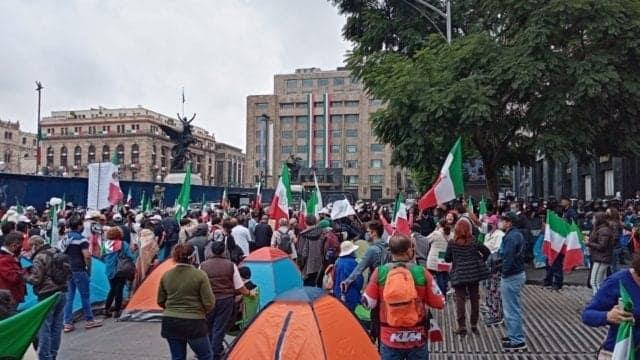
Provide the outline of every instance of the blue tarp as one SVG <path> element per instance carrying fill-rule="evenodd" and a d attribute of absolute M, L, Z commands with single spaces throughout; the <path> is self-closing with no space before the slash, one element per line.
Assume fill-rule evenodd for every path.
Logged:
<path fill-rule="evenodd" d="M 106 299 L 110 288 L 106 273 L 105 264 L 100 259 L 94 258 L 92 260 L 92 270 L 90 281 L 90 300 L 92 304 L 103 303 Z M 29 308 L 37 303 L 37 299 L 33 291 L 32 285 L 27 284 L 27 294 L 23 303 L 20 304 L 18 308 L 19 311 Z M 82 307 L 79 293 L 76 292 L 73 308 L 74 312 L 81 311 Z M 24 268 L 30 267 L 31 263 L 29 259 L 21 258 L 21 263 Z"/>

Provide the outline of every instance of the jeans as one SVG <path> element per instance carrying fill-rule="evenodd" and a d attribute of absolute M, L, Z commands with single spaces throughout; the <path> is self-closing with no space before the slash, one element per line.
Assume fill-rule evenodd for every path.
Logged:
<path fill-rule="evenodd" d="M 207 320 L 210 331 L 209 332 L 209 339 L 213 353 L 213 358 L 214 360 L 222 358 L 223 352 L 223 342 L 226 330 L 228 329 L 230 320 L 231 320 L 234 312 L 235 300 L 233 296 L 225 299 L 216 299 L 216 303 L 214 308 L 207 316 Z"/>
<path fill-rule="evenodd" d="M 194 353 L 195 353 L 198 360 L 212 360 L 212 355 L 211 346 L 209 340 L 206 336 L 192 339 L 167 339 L 169 346 L 172 360 L 187 360 L 187 343 Z"/>
<path fill-rule="evenodd" d="M 430 270 L 430 272 L 435 279 L 436 283 L 437 283 L 438 287 L 444 296 L 446 297 L 447 292 L 448 288 L 449 276 L 449 272 L 445 271 L 436 271 Z"/>
<path fill-rule="evenodd" d="M 521 292 L 526 280 L 526 275 L 524 271 L 522 273 L 502 278 L 501 282 L 502 300 L 507 336 L 512 344 L 517 344 L 525 342 L 525 337 L 523 327 L 523 316 L 521 302 Z"/>
<path fill-rule="evenodd" d="M 65 305 L 65 294 L 62 294 L 45 319 L 38 333 L 38 356 L 39 360 L 55 360 L 61 343 L 61 335 L 63 327 L 63 316 Z"/>
<path fill-rule="evenodd" d="M 69 282 L 66 304 L 64 310 L 64 324 L 72 325 L 73 319 L 73 305 L 77 288 L 80 295 L 84 316 L 86 321 L 93 321 L 93 315 L 90 300 L 90 295 L 89 274 L 84 271 L 79 272 L 73 272 L 71 280 Z"/>
<path fill-rule="evenodd" d="M 471 307 L 470 321 L 472 327 L 476 327 L 479 320 L 479 283 L 471 283 L 469 284 L 462 284 L 454 286 L 455 294 L 455 299 L 457 319 L 457 324 L 459 329 L 466 329 L 466 297 L 469 296 Z"/>
<path fill-rule="evenodd" d="M 551 286 L 556 289 L 561 289 L 563 285 L 563 272 L 564 254 L 558 254 L 557 258 L 553 264 L 549 264 L 547 259 L 546 274 L 544 281 L 544 286 Z"/>
<path fill-rule="evenodd" d="M 112 278 L 114 279 L 109 279 L 110 289 L 105 302 L 105 312 L 111 312 L 111 307 L 115 299 L 115 306 L 113 307 L 113 311 L 120 311 L 122 307 L 124 288 L 127 280 L 124 278 Z"/>
<path fill-rule="evenodd" d="M 607 275 L 607 271 L 609 266 L 609 264 L 598 262 L 593 262 L 590 277 L 590 283 L 594 296 L 600 288 L 600 286 L 605 279 Z"/>
<path fill-rule="evenodd" d="M 426 344 L 420 347 L 411 349 L 399 349 L 391 348 L 383 344 L 380 344 L 380 348 L 381 360 L 428 360 L 429 356 L 427 346 Z"/>

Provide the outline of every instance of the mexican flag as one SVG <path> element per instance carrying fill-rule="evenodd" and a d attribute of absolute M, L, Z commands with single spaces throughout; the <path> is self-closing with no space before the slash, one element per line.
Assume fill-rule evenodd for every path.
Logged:
<path fill-rule="evenodd" d="M 116 152 L 115 151 L 111 159 L 114 166 L 111 167 L 111 178 L 109 183 L 108 196 L 108 200 L 111 205 L 114 206 L 124 199 L 124 195 L 120 187 L 119 180 L 118 170 L 119 160 Z"/>
<path fill-rule="evenodd" d="M 307 205 L 303 197 L 304 196 L 301 196 L 300 201 L 300 206 L 298 214 L 298 228 L 303 231 L 306 227 L 305 218 L 307 214 Z"/>
<path fill-rule="evenodd" d="M 281 174 L 269 210 L 269 217 L 276 220 L 276 221 L 282 218 L 289 218 L 289 208 L 292 202 L 291 190 L 290 188 L 289 171 L 286 165 L 282 165 Z"/>
<path fill-rule="evenodd" d="M 62 294 L 58 293 L 51 296 L 22 312 L 0 321 L 0 358 L 5 359 L 22 359 L 24 355 L 40 328 L 44 320 L 58 300 Z"/>
<path fill-rule="evenodd" d="M 574 268 L 584 264 L 584 256 L 581 244 L 581 234 L 580 230 L 576 224 L 570 224 L 566 222 L 560 217 L 552 211 L 548 210 L 543 247 L 543 251 L 550 264 L 553 264 L 559 254 L 564 253 L 565 257 L 562 271 L 569 272 Z"/>
<path fill-rule="evenodd" d="M 128 191 L 126 200 L 126 204 L 130 206 L 132 205 L 133 198 L 132 197 L 131 188 L 129 188 Z"/>
<path fill-rule="evenodd" d="M 180 221 L 186 214 L 187 212 L 190 200 L 191 184 L 191 163 L 189 162 L 185 176 L 179 195 L 177 199 L 176 210 L 176 220 Z"/>
<path fill-rule="evenodd" d="M 259 182 L 257 186 L 256 196 L 254 204 L 254 208 L 259 211 L 262 207 L 261 188 L 261 182 Z"/>
<path fill-rule="evenodd" d="M 462 165 L 462 156 L 461 139 L 458 138 L 448 155 L 438 177 L 433 185 L 420 199 L 418 203 L 420 210 L 435 207 L 440 204 L 453 200 L 464 192 Z"/>
<path fill-rule="evenodd" d="M 314 179 L 315 191 L 312 196 L 315 196 L 315 204 L 314 215 L 318 215 L 320 210 L 323 208 L 323 204 L 321 192 L 319 188 L 318 182 L 317 179 L 315 171 L 314 174 Z"/>
<path fill-rule="evenodd" d="M 399 192 L 395 199 L 394 210 L 394 214 L 392 222 L 394 223 L 396 232 L 409 236 L 411 235 L 411 226 L 410 228 L 407 212 L 407 210 L 403 196 Z"/>
<path fill-rule="evenodd" d="M 625 321 L 618 326 L 617 335 L 612 357 L 613 360 L 635 360 L 636 358 L 634 343 L 634 325 L 632 321 Z M 633 300 L 621 282 L 620 283 L 620 304 L 625 311 L 632 313 L 634 305 Z"/>
<path fill-rule="evenodd" d="M 319 212 L 320 209 L 318 209 L 317 202 L 316 190 L 312 190 L 310 194 L 308 202 L 305 204 L 306 210 L 306 215 L 313 215 L 317 216 Z"/>

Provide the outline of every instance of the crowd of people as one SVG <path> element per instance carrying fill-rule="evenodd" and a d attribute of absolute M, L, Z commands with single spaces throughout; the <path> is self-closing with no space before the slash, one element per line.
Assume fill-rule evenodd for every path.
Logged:
<path fill-rule="evenodd" d="M 164 309 L 161 336 L 167 340 L 172 359 L 185 359 L 187 344 L 200 359 L 220 359 L 223 355 L 223 338 L 237 312 L 238 295 L 256 296 L 258 290 L 250 281 L 251 273 L 240 262 L 253 251 L 265 247 L 279 248 L 298 264 L 305 286 L 321 287 L 342 301 L 354 314 L 360 305 L 370 310 L 371 323 L 364 323 L 373 340 L 379 344 L 382 359 L 425 359 L 434 311 L 450 304 L 456 308 L 455 336 L 476 335 L 480 326 L 505 326 L 504 351 L 524 351 L 527 347 L 521 296 L 526 279 L 526 265 L 546 267 L 545 287 L 555 291 L 563 288 L 563 255 L 548 263 L 542 251 L 546 210 L 554 211 L 566 221 L 578 223 L 584 234 L 585 267 L 591 269 L 585 283 L 593 289 L 594 298 L 583 313 L 583 321 L 590 326 L 611 326 L 600 353 L 603 357 L 613 350 L 618 323 L 639 317 L 640 307 L 636 306 L 631 313 L 618 306 L 621 282 L 634 299 L 640 299 L 640 201 L 577 202 L 564 198 L 557 202 L 552 200 L 536 202 L 510 201 L 488 204 L 486 214 L 460 200 L 425 211 L 410 207 L 411 234 L 396 232 L 390 211 L 386 206 L 357 202 L 355 215 L 332 220 L 330 206 L 313 216 L 292 211 L 287 218 L 270 219 L 263 209 L 227 209 L 195 210 L 178 220 L 171 208 L 144 212 L 125 206 L 106 211 L 83 210 L 68 202 L 52 217 L 52 211 L 37 212 L 34 207 L 1 209 L 0 264 L 0 319 L 14 315 L 25 296 L 25 284 L 31 284 L 39 301 L 59 292 L 66 294 L 55 305 L 39 331 L 37 344 L 39 359 L 55 359 L 61 344 L 61 333 L 74 331 L 73 304 L 76 296 L 80 296 L 85 329 L 94 329 L 103 325 L 91 308 L 89 284 L 93 257 L 104 261 L 110 289 L 101 315 L 105 318 L 120 318 L 125 301 L 125 289 L 130 296 L 161 262 L 171 257 L 178 265 L 163 275 L 158 293 L 158 304 Z M 466 302 L 470 302 L 470 314 L 466 313 Z M 636 347 L 640 332 L 636 327 Z"/>

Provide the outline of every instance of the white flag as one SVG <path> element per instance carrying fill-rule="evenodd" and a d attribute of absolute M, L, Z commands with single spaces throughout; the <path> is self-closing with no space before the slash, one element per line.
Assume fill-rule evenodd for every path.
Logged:
<path fill-rule="evenodd" d="M 118 167 L 110 162 L 105 162 L 103 163 L 93 163 L 88 166 L 89 171 L 88 184 L 87 205 L 87 209 L 95 210 L 99 210 L 107 208 L 112 205 L 109 201 L 109 190 L 111 181 L 112 181 L 114 172 L 117 173 Z"/>
<path fill-rule="evenodd" d="M 346 198 L 343 200 L 339 200 L 334 202 L 331 212 L 331 219 L 334 220 L 346 217 L 352 215 L 356 215 L 355 211 L 347 199 Z"/>

